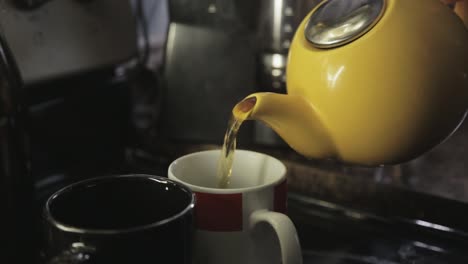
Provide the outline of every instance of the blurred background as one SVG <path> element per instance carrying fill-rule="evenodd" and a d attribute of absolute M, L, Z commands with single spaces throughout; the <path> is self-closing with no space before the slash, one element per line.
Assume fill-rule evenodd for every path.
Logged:
<path fill-rule="evenodd" d="M 22 142 L 26 150 L 23 165 L 30 176 L 19 176 L 10 170 L 11 177 L 24 180 L 14 185 L 3 184 L 2 190 L 12 194 L 26 206 L 23 197 L 34 196 L 33 217 L 37 233 L 36 248 L 40 248 L 40 210 L 45 199 L 58 189 L 72 182 L 97 176 L 121 173 L 147 173 L 165 176 L 168 164 L 180 155 L 198 150 L 220 148 L 232 107 L 245 96 L 256 91 L 286 92 L 285 77 L 287 54 L 291 39 L 298 24 L 320 0 L 132 0 L 2 0 L 0 22 L 4 45 L 8 46 L 24 85 L 11 85 L 17 96 L 16 102 L 29 111 L 28 117 L 18 117 L 29 140 Z M 464 123 L 451 138 L 420 158 L 397 166 L 370 168 L 345 166 L 332 161 L 307 160 L 293 152 L 271 129 L 259 123 L 246 122 L 239 131 L 238 147 L 266 152 L 284 161 L 288 165 L 291 214 L 296 220 L 306 245 L 312 248 L 308 257 L 319 263 L 453 263 L 467 263 L 445 258 L 440 262 L 409 262 L 425 252 L 431 256 L 446 256 L 467 244 L 468 227 L 468 123 Z M 417 240 L 427 247 L 397 239 L 387 243 L 373 238 L 385 236 L 379 228 L 409 232 L 411 225 L 436 245 Z M 356 245 L 358 236 L 370 242 L 352 254 L 341 250 Z M 309 226 L 312 217 L 326 219 L 319 224 L 321 233 Z M 446 7 L 465 15 L 462 5 L 449 1 Z M 343 245 L 350 230 L 359 231 L 350 235 L 350 245 Z M 361 256 L 370 257 L 393 262 L 374 262 Z M 322 235 L 320 246 L 310 238 Z M 382 252 L 396 252 L 394 256 Z"/>

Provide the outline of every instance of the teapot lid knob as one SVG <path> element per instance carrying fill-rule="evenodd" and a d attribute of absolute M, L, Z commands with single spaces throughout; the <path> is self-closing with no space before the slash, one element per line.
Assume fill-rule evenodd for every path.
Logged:
<path fill-rule="evenodd" d="M 366 33 L 376 24 L 383 14 L 386 5 L 386 0 L 329 0 L 323 2 L 311 15 L 305 27 L 305 37 L 311 44 L 318 48 L 331 48 L 338 47 L 353 41 Z"/>

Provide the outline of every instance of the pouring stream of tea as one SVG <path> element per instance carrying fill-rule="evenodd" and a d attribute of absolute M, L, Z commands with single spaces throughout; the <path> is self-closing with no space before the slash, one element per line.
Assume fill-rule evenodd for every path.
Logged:
<path fill-rule="evenodd" d="M 236 146 L 236 140 L 238 131 L 242 123 L 249 117 L 250 113 L 256 102 L 256 97 L 252 97 L 244 100 L 238 103 L 233 109 L 231 117 L 228 123 L 228 127 L 225 134 L 223 146 L 221 151 L 221 155 L 218 164 L 217 172 L 218 180 L 218 188 L 226 188 L 229 186 L 232 172 L 232 168 Z"/>

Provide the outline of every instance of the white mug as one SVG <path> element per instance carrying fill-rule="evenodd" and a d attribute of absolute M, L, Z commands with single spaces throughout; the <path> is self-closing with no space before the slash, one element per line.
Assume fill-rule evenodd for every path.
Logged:
<path fill-rule="evenodd" d="M 169 178 L 181 182 L 190 188 L 195 194 L 195 228 L 193 260 L 197 264 L 238 264 L 242 263 L 263 264 L 302 264 L 302 257 L 300 245 L 295 226 L 285 213 L 287 200 L 286 167 L 281 161 L 265 154 L 243 150 L 236 150 L 234 159 L 231 179 L 229 187 L 225 189 L 218 188 L 217 166 L 220 155 L 220 150 L 212 150 L 193 153 L 179 158 L 171 163 L 168 170 Z"/>

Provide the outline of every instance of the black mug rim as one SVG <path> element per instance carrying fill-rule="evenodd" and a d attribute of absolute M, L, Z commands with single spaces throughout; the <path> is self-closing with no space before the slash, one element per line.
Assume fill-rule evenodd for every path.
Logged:
<path fill-rule="evenodd" d="M 126 174 L 122 175 L 116 175 L 96 177 L 76 182 L 68 185 L 53 193 L 47 200 L 44 207 L 44 218 L 55 227 L 63 231 L 82 234 L 117 234 L 137 232 L 160 226 L 173 221 L 181 217 L 194 208 L 195 204 L 195 195 L 193 191 L 183 184 L 165 177 L 146 174 Z M 64 193 L 72 191 L 75 188 L 94 181 L 122 178 L 136 178 L 134 177 L 156 180 L 166 181 L 178 186 L 189 194 L 190 194 L 190 200 L 187 206 L 183 210 L 172 216 L 149 224 L 137 226 L 129 228 L 113 229 L 96 229 L 84 228 L 63 223 L 57 220 L 52 214 L 50 208 L 51 203 L 59 196 Z"/>

